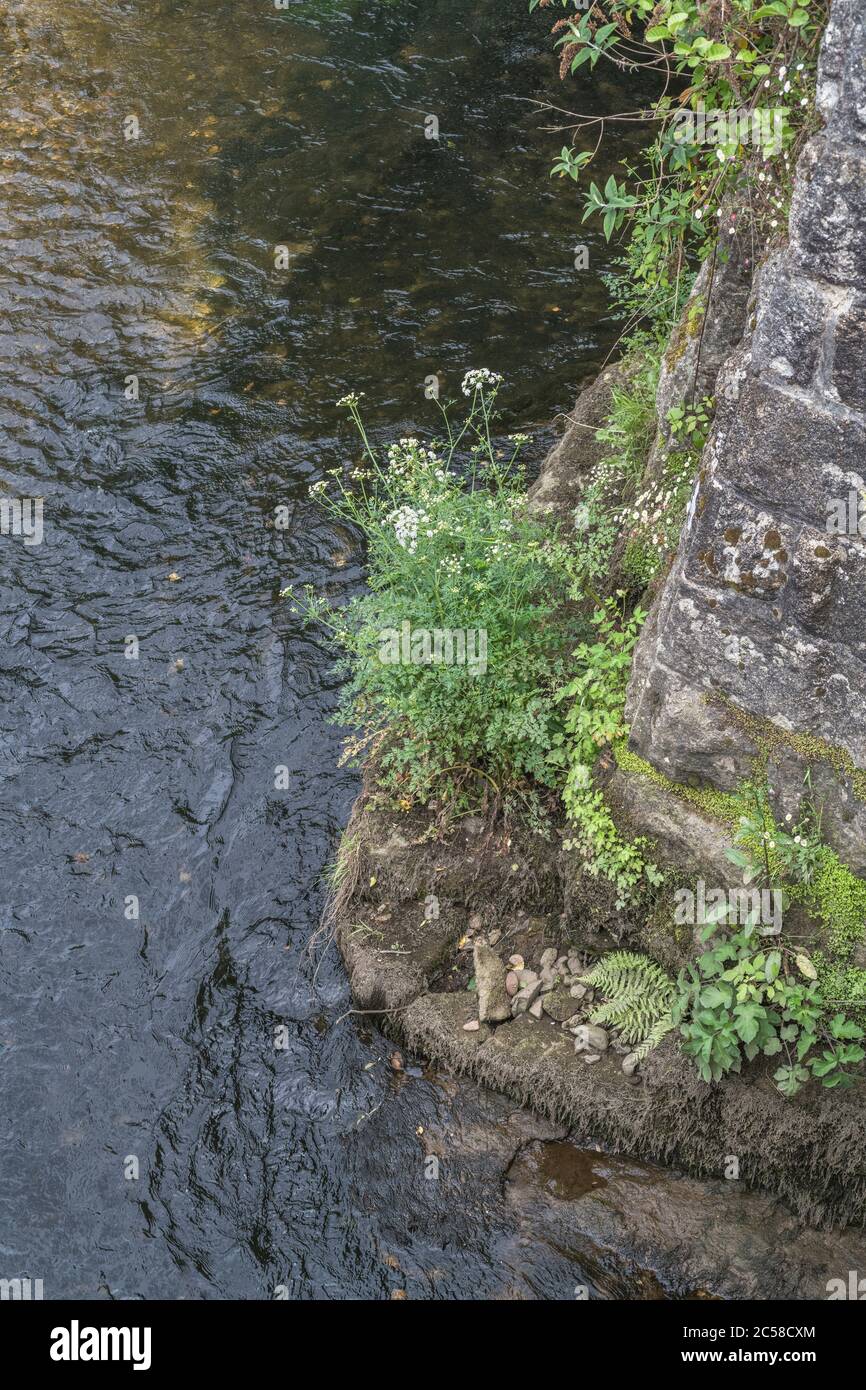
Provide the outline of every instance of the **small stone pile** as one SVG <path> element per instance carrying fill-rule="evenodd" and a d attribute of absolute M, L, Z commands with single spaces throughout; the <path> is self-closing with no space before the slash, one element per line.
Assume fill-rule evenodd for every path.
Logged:
<path fill-rule="evenodd" d="M 581 979 L 591 969 L 575 951 L 561 954 L 552 946 L 542 953 L 538 969 L 527 968 L 523 957 L 517 954 L 510 956 L 507 968 L 486 942 L 476 942 L 474 946 L 474 965 L 478 1004 L 478 1019 L 463 1026 L 468 1030 L 477 1030 L 481 1023 L 502 1023 L 526 1013 L 538 1020 L 546 1017 L 574 1035 L 575 1052 L 588 1064 L 597 1063 L 609 1048 L 617 1053 L 628 1051 L 602 1027 L 585 1021 L 585 1010 L 595 1000 L 595 991 Z M 637 1062 L 630 1054 L 624 1058 L 622 1069 L 629 1077 L 636 1070 Z"/>
<path fill-rule="evenodd" d="M 505 988 L 511 999 L 511 1013 L 514 1018 L 526 1011 L 538 1019 L 545 1013 L 558 1023 L 566 1023 L 577 1014 L 581 1005 L 592 1001 L 593 991 L 580 981 L 585 969 L 578 955 L 559 955 L 553 947 L 543 951 L 538 971 L 526 968 L 523 958 L 517 955 L 511 957 L 509 963 L 511 967 L 505 978 Z"/>

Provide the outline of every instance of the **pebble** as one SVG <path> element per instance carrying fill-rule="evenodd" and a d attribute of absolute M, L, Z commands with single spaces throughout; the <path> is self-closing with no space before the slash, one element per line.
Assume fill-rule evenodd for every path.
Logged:
<path fill-rule="evenodd" d="M 480 1031 L 480 1021 L 477 1019 L 473 1019 L 463 1025 L 463 1030 L 471 1032 Z"/>
<path fill-rule="evenodd" d="M 511 1005 L 512 1016 L 515 1016 L 526 1011 L 530 1005 L 534 1003 L 540 991 L 540 981 L 522 987 L 512 1000 L 512 1007 Z"/>
<path fill-rule="evenodd" d="M 622 1067 L 622 1071 L 628 1077 L 633 1076 L 637 1069 L 639 1063 L 635 1052 L 631 1052 L 623 1058 Z"/>
<path fill-rule="evenodd" d="M 542 1017 L 543 1003 L 541 999 L 537 998 L 530 1006 L 528 1011 L 534 1018 L 539 1019 Z"/>
<path fill-rule="evenodd" d="M 509 964 L 517 971 L 522 971 L 525 967 L 525 961 L 521 954 L 514 954 L 509 959 Z"/>
<path fill-rule="evenodd" d="M 581 984 L 575 984 L 571 986 L 569 991 L 570 995 L 573 999 L 580 1000 L 584 998 L 587 993 L 587 987 Z"/>
<path fill-rule="evenodd" d="M 542 1000 L 544 1012 L 557 1022 L 561 1023 L 575 1016 L 575 1004 L 561 986 L 544 994 Z"/>
<path fill-rule="evenodd" d="M 579 974 L 582 969 L 580 958 L 576 955 L 568 955 L 567 962 L 569 971 L 573 974 Z"/>
<path fill-rule="evenodd" d="M 497 928 L 489 933 L 488 942 L 491 947 L 496 945 L 502 937 L 502 930 Z"/>
<path fill-rule="evenodd" d="M 513 970 L 507 973 L 506 977 L 505 986 L 507 994 L 512 997 L 517 994 L 520 987 L 518 976 L 516 972 Z"/>
<path fill-rule="evenodd" d="M 542 953 L 541 960 L 541 964 L 542 970 L 551 968 L 557 962 L 557 949 L 552 947 L 547 949 Z"/>
<path fill-rule="evenodd" d="M 601 1053 L 586 1053 L 584 1056 L 584 1062 L 588 1064 L 598 1063 L 601 1059 Z"/>
<path fill-rule="evenodd" d="M 601 1052 L 606 1051 L 609 1045 L 609 1035 L 604 1029 L 596 1025 L 588 1024 L 581 1024 L 575 1030 L 575 1052 L 594 1051 Z"/>

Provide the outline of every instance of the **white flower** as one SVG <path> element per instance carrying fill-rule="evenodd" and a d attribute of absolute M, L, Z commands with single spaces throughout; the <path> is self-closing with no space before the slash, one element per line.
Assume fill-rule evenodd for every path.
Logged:
<path fill-rule="evenodd" d="M 411 554 L 415 553 L 419 523 L 428 519 L 424 513 L 405 505 L 388 514 L 387 522 L 393 525 L 398 543 Z"/>
<path fill-rule="evenodd" d="M 489 387 L 493 390 L 497 389 L 503 380 L 502 375 L 485 368 L 469 370 L 464 377 L 461 390 L 466 397 L 470 396 L 477 390 Z"/>
<path fill-rule="evenodd" d="M 349 407 L 356 406 L 365 393 L 356 393 L 352 392 L 339 399 L 335 404 L 339 407 Z"/>

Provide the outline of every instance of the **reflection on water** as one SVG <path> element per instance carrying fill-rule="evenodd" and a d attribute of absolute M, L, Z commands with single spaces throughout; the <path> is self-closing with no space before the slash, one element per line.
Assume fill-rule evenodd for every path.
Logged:
<path fill-rule="evenodd" d="M 511 1107 L 468 1086 L 456 1094 L 437 1080 L 393 1077 L 381 1037 L 358 1033 L 339 961 L 312 962 L 306 947 L 323 905 L 322 873 L 355 792 L 354 774 L 337 768 L 338 734 L 327 721 L 337 698 L 328 657 L 276 601 L 282 584 L 311 580 L 347 594 L 362 578 L 358 559 L 307 502 L 307 485 L 348 446 L 333 400 L 347 389 L 366 391 L 375 428 L 424 428 L 423 377 L 436 371 L 448 392 L 468 365 L 488 365 L 507 375 L 511 413 L 524 425 L 548 421 L 615 338 L 597 278 L 607 251 L 577 225 L 575 194 L 547 182 L 551 143 L 520 99 L 555 94 L 542 17 L 493 3 L 295 3 L 283 11 L 262 0 L 0 0 L 0 50 L 5 76 L 0 169 L 0 410 L 5 438 L 0 484 L 9 495 L 45 497 L 45 542 L 36 548 L 2 536 L 0 818 L 6 851 L 0 938 L 1 1275 L 43 1278 L 47 1297 L 270 1297 L 280 1284 L 294 1297 L 388 1296 L 396 1286 L 419 1298 L 568 1292 L 576 1278 L 573 1261 L 513 1239 L 499 1181 L 510 1145 L 467 1146 L 460 1135 L 506 1131 Z M 424 1180 L 422 1135 L 437 1132 L 451 1156 L 438 1183 Z M 572 271 L 575 236 L 590 243 L 591 273 Z M 582 100 L 617 100 L 588 81 Z M 272 525 L 279 504 L 289 506 L 289 530 Z M 287 269 L 275 270 L 275 245 L 289 248 Z M 439 120 L 439 141 L 424 138 L 429 114 Z"/>

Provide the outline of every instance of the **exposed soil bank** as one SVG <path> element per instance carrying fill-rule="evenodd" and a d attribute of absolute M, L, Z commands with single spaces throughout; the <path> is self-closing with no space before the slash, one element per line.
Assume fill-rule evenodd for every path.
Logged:
<path fill-rule="evenodd" d="M 585 879 L 583 899 L 574 889 L 574 867 L 551 840 L 491 837 L 479 821 L 468 821 L 446 844 L 433 840 L 431 818 L 417 812 L 399 816 L 368 809 L 362 794 L 347 830 L 348 875 L 336 905 L 336 933 L 359 1009 L 383 1012 L 385 1027 L 414 1050 L 505 1093 L 566 1128 L 580 1142 L 600 1141 L 610 1150 L 670 1164 L 701 1177 L 720 1179 L 734 1157 L 740 1166 L 738 1188 L 748 1187 L 783 1200 L 796 1216 L 816 1226 L 863 1223 L 866 1216 L 866 1118 L 859 1100 L 811 1087 L 793 1101 L 785 1100 L 759 1067 L 708 1087 L 669 1039 L 646 1059 L 636 1077 L 626 1077 L 613 1050 L 589 1067 L 574 1050 L 574 1039 L 549 1019 L 527 1015 L 468 1033 L 463 1026 L 478 1016 L 478 995 L 467 988 L 472 941 L 493 935 L 496 952 L 504 959 L 516 952 L 533 959 L 546 948 L 586 950 L 607 938 L 615 920 L 606 913 L 600 884 Z"/>

